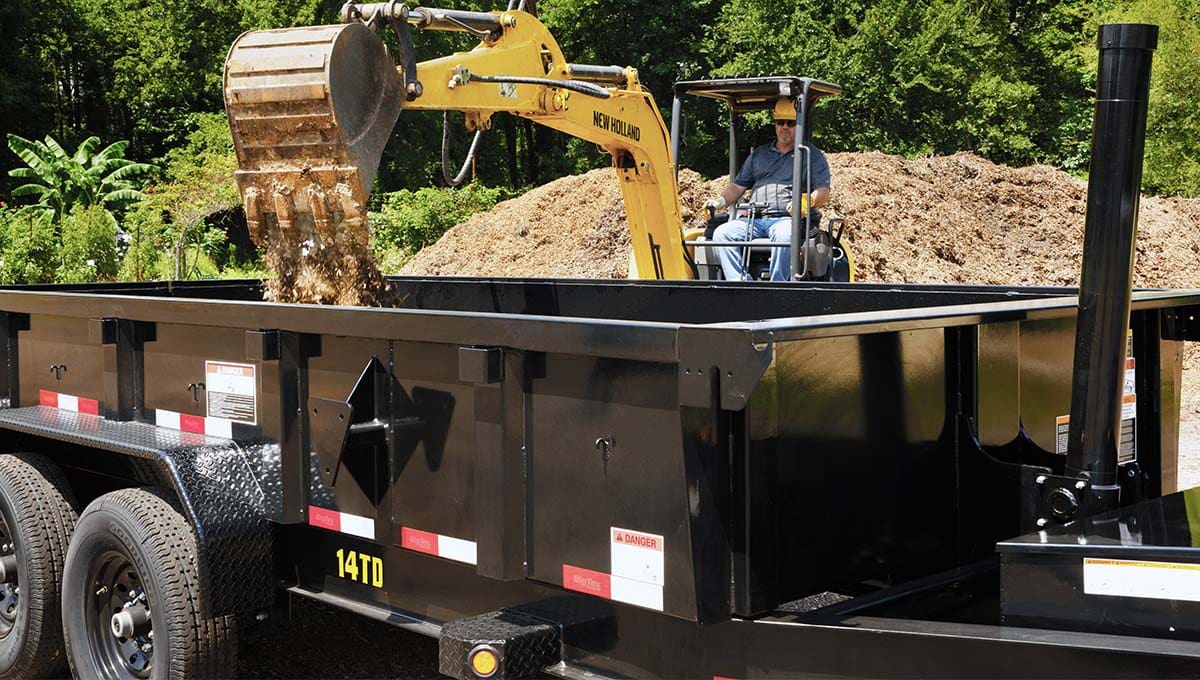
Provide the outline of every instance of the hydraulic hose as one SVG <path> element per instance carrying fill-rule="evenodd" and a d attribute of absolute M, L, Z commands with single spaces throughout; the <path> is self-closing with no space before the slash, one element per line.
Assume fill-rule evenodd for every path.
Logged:
<path fill-rule="evenodd" d="M 463 182 L 473 161 L 483 130 L 477 130 L 472 141 L 463 164 L 456 176 L 451 176 L 449 170 L 450 166 L 449 151 L 449 121 L 448 112 L 444 112 L 443 117 L 442 160 L 442 168 L 443 178 L 449 187 L 456 187 Z"/>
<path fill-rule="evenodd" d="M 611 94 L 608 90 L 595 84 L 577 80 L 558 80 L 543 78 L 516 76 L 487 76 L 471 74 L 469 80 L 474 81 L 493 83 L 506 83 L 538 85 L 565 89 L 582 94 L 602 99 L 610 98 Z"/>

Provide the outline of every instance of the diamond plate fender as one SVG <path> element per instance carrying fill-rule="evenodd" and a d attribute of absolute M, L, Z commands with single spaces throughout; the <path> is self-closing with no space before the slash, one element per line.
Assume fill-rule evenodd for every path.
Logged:
<path fill-rule="evenodd" d="M 272 560 L 273 530 L 267 518 L 280 503 L 281 488 L 279 450 L 278 445 L 248 445 L 230 440 L 171 430 L 140 422 L 122 422 L 41 406 L 0 410 L 0 428 L 141 459 L 154 469 L 156 478 L 170 485 L 178 497 L 180 508 L 196 533 L 201 552 L 200 569 L 205 588 L 202 597 L 214 616 L 252 614 L 270 607 L 274 597 Z M 71 466 L 89 469 L 89 460 L 78 458 L 70 460 Z"/>

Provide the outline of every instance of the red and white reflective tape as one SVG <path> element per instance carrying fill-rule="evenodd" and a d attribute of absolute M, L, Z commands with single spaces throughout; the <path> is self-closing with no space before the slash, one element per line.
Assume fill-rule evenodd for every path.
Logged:
<path fill-rule="evenodd" d="M 407 527 L 401 527 L 401 544 L 403 548 L 460 562 L 473 565 L 477 565 L 477 546 L 476 542 L 456 538 L 418 530 Z"/>
<path fill-rule="evenodd" d="M 41 405 L 84 414 L 99 415 L 99 401 L 45 390 L 39 390 L 39 404 Z"/>
<path fill-rule="evenodd" d="M 374 540 L 375 536 L 375 519 L 309 505 L 308 510 L 309 525 Z"/>
<path fill-rule="evenodd" d="M 226 419 L 189 415 L 167 410 L 155 409 L 155 422 L 158 426 L 197 434 L 232 439 L 232 421 Z"/>
<path fill-rule="evenodd" d="M 664 611 L 663 596 L 663 586 L 615 575 L 563 564 L 562 571 L 562 584 L 565 589 L 576 591 L 610 600 L 622 602 L 660 611 Z"/>

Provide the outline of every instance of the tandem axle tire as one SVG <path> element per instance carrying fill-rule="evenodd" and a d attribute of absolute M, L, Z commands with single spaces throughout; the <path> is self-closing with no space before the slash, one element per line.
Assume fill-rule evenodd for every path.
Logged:
<path fill-rule="evenodd" d="M 189 524 L 158 491 L 147 489 L 125 489 L 100 496 L 81 514 L 67 557 L 63 594 L 63 618 L 67 652 L 74 677 L 101 680 L 184 680 L 232 677 L 236 671 L 236 641 L 233 617 L 213 618 L 204 610 L 196 539 Z"/>
<path fill-rule="evenodd" d="M 60 593 L 68 544 L 77 518 L 73 495 L 60 470 L 42 456 L 30 453 L 0 454 L 0 615 L 0 678 L 18 680 L 41 678 L 58 673 L 66 668 L 61 621 Z"/>

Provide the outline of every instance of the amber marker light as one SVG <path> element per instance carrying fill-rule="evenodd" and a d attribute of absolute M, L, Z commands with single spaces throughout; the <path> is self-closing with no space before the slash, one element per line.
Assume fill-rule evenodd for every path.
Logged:
<path fill-rule="evenodd" d="M 499 667 L 499 660 L 496 651 L 490 647 L 484 646 L 480 646 L 471 652 L 469 662 L 472 670 L 475 675 L 481 678 L 488 678 L 496 674 Z"/>

